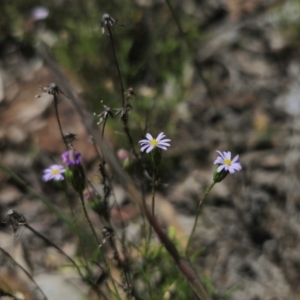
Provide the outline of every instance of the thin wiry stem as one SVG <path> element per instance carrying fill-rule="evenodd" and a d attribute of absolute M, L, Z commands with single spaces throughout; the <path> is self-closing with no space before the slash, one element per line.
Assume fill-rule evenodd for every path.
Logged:
<path fill-rule="evenodd" d="M 116 246 L 112 236 L 109 236 L 109 242 L 114 252 L 114 257 L 118 263 L 119 268 L 121 268 L 124 274 L 125 279 L 127 287 L 126 289 L 127 293 L 128 295 L 128 293 L 132 294 L 132 290 L 133 290 L 132 286 L 130 283 L 129 273 L 128 270 L 128 266 L 125 265 L 125 264 L 121 259 L 119 255 L 119 253 Z"/>
<path fill-rule="evenodd" d="M 102 129 L 102 135 L 101 133 L 102 136 L 102 140 L 104 137 L 104 132 L 107 119 L 108 118 L 104 118 L 104 121 Z"/>
<path fill-rule="evenodd" d="M 48 299 L 42 290 L 33 278 L 26 269 L 22 266 L 7 252 L 1 247 L 0 248 L 0 252 L 1 250 L 3 254 L 4 254 L 16 264 L 28 277 L 36 286 L 39 291 L 40 291 L 44 298 L 44 300 L 48 300 Z"/>
<path fill-rule="evenodd" d="M 115 45 L 111 28 L 109 27 L 111 26 L 107 26 L 108 31 L 111 42 L 113 52 L 114 56 L 115 63 L 117 68 L 119 80 L 121 88 L 122 100 L 122 107 L 125 108 L 125 92 L 123 83 L 120 69 L 116 54 L 115 47 Z M 124 130 L 126 134 L 128 139 L 134 155 L 138 162 L 140 160 L 137 153 L 136 153 L 133 141 L 128 125 L 128 120 L 127 113 L 125 113 L 121 118 L 123 122 L 124 126 Z"/>
<path fill-rule="evenodd" d="M 27 223 L 23 225 L 31 231 L 37 236 L 42 239 L 45 243 L 55 248 L 56 249 L 70 261 L 77 270 L 81 278 L 85 279 L 85 278 L 81 271 L 79 267 L 73 259 L 68 255 L 59 247 L 54 243 L 46 237 L 37 231 Z"/>
<path fill-rule="evenodd" d="M 106 267 L 106 270 L 110 276 L 116 295 L 120 298 L 120 296 L 118 290 L 116 286 L 115 281 L 110 271 L 110 267 L 108 262 L 100 246 L 100 242 L 98 238 L 94 228 L 91 222 L 86 209 L 82 193 L 80 195 L 80 200 L 82 209 L 87 222 L 88 223 L 93 235 L 93 237 L 96 243 L 97 247 L 97 248 L 99 251 L 102 259 Z"/>
<path fill-rule="evenodd" d="M 118 73 L 119 80 L 121 89 L 122 97 L 122 106 L 124 109 L 125 105 L 125 102 L 124 87 L 123 83 L 120 69 L 116 54 L 115 47 L 115 45 L 112 33 L 110 26 L 107 26 L 108 31 L 111 42 L 114 58 Z"/>
<path fill-rule="evenodd" d="M 97 246 L 98 248 L 100 244 L 100 242 L 98 238 L 94 228 L 91 222 L 86 209 L 82 193 L 80 195 L 80 201 L 83 213 L 88 224 L 92 232 L 93 236 L 94 239 Z"/>
<path fill-rule="evenodd" d="M 213 182 L 206 190 L 204 195 L 203 197 L 200 201 L 198 205 L 197 213 L 196 216 L 192 230 L 190 235 L 188 241 L 185 252 L 187 257 L 192 238 L 194 234 L 201 209 L 203 203 L 209 193 L 214 186 L 215 184 L 215 182 Z"/>
<path fill-rule="evenodd" d="M 68 200 L 68 202 L 70 209 L 73 221 L 78 232 L 80 232 L 80 230 L 76 219 L 74 210 L 73 206 L 71 202 L 70 196 L 68 194 L 67 185 L 65 181 L 63 182 L 64 190 L 64 191 Z M 80 250 L 84 260 L 85 266 L 87 269 L 88 267 L 88 265 L 85 251 L 83 246 L 83 242 L 82 239 L 81 234 L 78 234 L 79 240 L 79 244 Z"/>
<path fill-rule="evenodd" d="M 68 149 L 68 145 L 66 141 L 62 130 L 62 126 L 60 120 L 58 110 L 58 98 L 56 93 L 53 94 L 54 98 L 54 102 L 56 117 L 59 127 L 60 132 L 63 140 L 65 144 L 67 149 Z"/>
<path fill-rule="evenodd" d="M 156 182 L 156 171 L 154 167 L 152 178 L 152 189 L 151 196 L 152 194 L 151 201 L 151 212 L 153 217 L 155 218 L 155 204 Z M 149 232 L 145 248 L 146 255 L 147 255 L 150 244 L 151 239 L 152 235 L 152 226 L 150 226 L 149 231 Z"/>
<path fill-rule="evenodd" d="M 172 16 L 176 24 L 181 37 L 186 44 L 189 52 L 194 56 L 194 52 L 193 47 L 190 42 L 187 38 L 184 32 L 179 19 L 172 5 L 170 0 L 165 0 L 172 14 Z M 196 68 L 196 70 L 206 89 L 210 100 L 212 105 L 216 112 L 216 108 L 213 101 L 214 100 L 214 96 L 212 91 L 210 85 L 202 73 L 202 68 L 199 62 L 195 59 L 193 61 Z"/>

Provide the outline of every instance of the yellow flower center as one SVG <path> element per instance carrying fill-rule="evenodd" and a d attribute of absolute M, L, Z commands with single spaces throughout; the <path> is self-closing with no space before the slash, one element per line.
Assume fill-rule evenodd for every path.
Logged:
<path fill-rule="evenodd" d="M 231 162 L 232 163 L 230 159 L 224 159 L 224 163 L 229 166 L 231 166 Z"/>
<path fill-rule="evenodd" d="M 154 139 L 150 141 L 150 144 L 154 147 L 156 147 L 158 143 L 156 139 Z"/>
<path fill-rule="evenodd" d="M 51 174 L 54 176 L 59 174 L 61 172 L 57 169 L 53 169 L 52 171 L 51 169 Z"/>

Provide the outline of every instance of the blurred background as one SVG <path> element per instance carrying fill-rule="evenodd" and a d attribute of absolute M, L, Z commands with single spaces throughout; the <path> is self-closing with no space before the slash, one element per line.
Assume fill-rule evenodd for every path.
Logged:
<path fill-rule="evenodd" d="M 58 129 L 51 95 L 35 98 L 40 93 L 39 86 L 48 86 L 51 82 L 60 83 L 42 54 L 46 51 L 60 67 L 80 97 L 84 106 L 92 113 L 101 113 L 104 104 L 114 109 L 122 107 L 118 75 L 108 33 L 101 30 L 102 14 L 109 13 L 116 21 L 113 30 L 116 52 L 125 88 L 133 87 L 136 94 L 131 101 L 132 109 L 129 119 L 129 125 L 136 147 L 146 131 L 156 136 L 162 130 L 172 141 L 172 146 L 163 156 L 157 203 L 160 218 L 166 227 L 174 227 L 179 238 L 190 233 L 199 201 L 212 180 L 213 162 L 217 155 L 216 150 L 231 151 L 233 155 L 239 154 L 243 170 L 227 178 L 215 186 L 204 205 L 192 246 L 199 251 L 195 258 L 195 265 L 214 299 L 253 300 L 300 300 L 300 187 L 299 183 L 300 137 L 300 88 L 299 84 L 300 66 L 300 0 L 191 0 L 79 1 L 65 0 L 43 1 L 2 0 L 0 5 L 0 160 L 66 214 L 70 211 L 62 202 L 61 192 L 41 180 L 42 170 L 53 162 L 60 163 L 60 154 L 65 149 Z M 0 215 L 4 218 L 6 211 L 11 208 L 23 213 L 29 222 L 75 256 L 77 244 L 61 222 L 40 202 L 31 195 L 13 177 L 0 170 Z M 19 241 L 15 241 L 10 230 L 0 225 L 0 246 L 10 250 L 20 262 L 27 266 L 44 289 L 50 293 L 54 285 L 60 293 L 58 298 L 53 295 L 48 299 L 61 299 L 64 291 L 72 299 L 80 299 L 72 285 L 62 285 L 61 273 L 50 273 L 59 267 L 58 259 L 50 249 L 24 230 Z M 59 107 L 64 131 L 77 134 L 76 149 L 82 153 L 85 167 L 91 179 L 99 173 L 97 157 L 78 116 L 67 98 L 60 97 Z M 121 122 L 117 117 L 108 121 L 104 137 L 116 152 L 121 149 L 130 150 Z M 135 230 L 139 213 L 116 182 L 115 191 L 133 240 L 138 237 Z M 21 275 L 9 273 L 5 258 L 0 256 L 0 287 L 8 285 L 13 289 L 30 290 Z M 112 209 L 112 217 L 117 225 L 121 216 Z M 188 299 L 184 294 L 171 299 Z"/>

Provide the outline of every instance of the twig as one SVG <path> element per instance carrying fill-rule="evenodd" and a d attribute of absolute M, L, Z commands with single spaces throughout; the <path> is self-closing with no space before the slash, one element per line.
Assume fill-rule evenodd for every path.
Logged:
<path fill-rule="evenodd" d="M 63 140 L 65 144 L 67 149 L 68 149 L 68 145 L 66 141 L 62 130 L 62 126 L 61 124 L 59 115 L 58 110 L 58 98 L 56 93 L 53 94 L 54 98 L 54 103 L 56 116 L 59 127 L 60 132 Z"/>
<path fill-rule="evenodd" d="M 116 54 L 114 41 L 112 33 L 111 28 L 110 26 L 106 26 L 107 30 L 108 28 L 109 35 L 111 42 L 113 52 L 116 66 L 117 68 L 119 80 L 121 89 L 122 97 L 122 106 L 124 109 L 125 105 L 125 102 L 124 87 L 122 79 L 121 73 L 118 62 Z"/>
<path fill-rule="evenodd" d="M 37 231 L 27 223 L 26 223 L 23 225 L 27 228 L 40 238 L 47 244 L 55 248 L 56 249 L 70 261 L 77 270 L 82 279 L 85 279 L 85 277 L 82 273 L 79 267 L 73 259 L 68 255 L 59 247 L 54 243 L 46 237 Z"/>
<path fill-rule="evenodd" d="M 12 256 L 1 247 L 0 246 L 0 251 L 2 251 L 2 253 L 3 253 L 17 265 L 28 277 L 36 286 L 39 291 L 40 291 L 44 298 L 44 300 L 48 300 L 48 299 L 42 290 L 39 286 L 34 279 L 25 268 L 18 263 Z"/>

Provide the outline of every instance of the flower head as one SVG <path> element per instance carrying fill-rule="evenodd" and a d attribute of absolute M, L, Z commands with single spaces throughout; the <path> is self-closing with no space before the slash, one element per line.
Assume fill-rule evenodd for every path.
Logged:
<path fill-rule="evenodd" d="M 130 154 L 130 152 L 129 151 L 122 148 L 120 149 L 119 149 L 117 153 L 117 157 L 122 161 L 123 161 L 129 158 Z"/>
<path fill-rule="evenodd" d="M 53 165 L 48 168 L 44 170 L 44 172 L 43 177 L 42 177 L 44 181 L 49 181 L 53 179 L 56 181 L 59 181 L 64 180 L 64 176 L 61 174 L 65 172 L 65 168 L 63 166 L 59 165 Z"/>
<path fill-rule="evenodd" d="M 147 133 L 146 136 L 147 139 L 140 140 L 139 142 L 141 145 L 141 149 L 140 149 L 142 152 L 146 150 L 146 153 L 148 153 L 157 147 L 163 149 L 163 150 L 167 150 L 168 149 L 166 148 L 170 146 L 169 142 L 172 140 L 168 139 L 162 139 L 166 136 L 165 135 L 162 131 L 157 137 L 155 140 L 150 133 Z"/>
<path fill-rule="evenodd" d="M 116 20 L 112 18 L 109 14 L 105 13 L 104 15 L 103 13 L 101 25 L 102 27 L 106 26 L 108 27 L 112 27 L 116 21 Z"/>
<path fill-rule="evenodd" d="M 93 113 L 94 115 L 95 116 L 99 118 L 99 122 L 98 120 L 97 125 L 99 125 L 102 121 L 106 120 L 109 116 L 113 118 L 114 116 L 111 110 L 111 108 L 105 105 L 103 105 L 104 109 L 100 114 Z M 101 102 L 103 102 L 102 100 Z"/>
<path fill-rule="evenodd" d="M 226 171 L 227 171 L 232 174 L 236 172 L 234 171 L 239 171 L 243 168 L 242 167 L 238 160 L 239 159 L 239 155 L 236 155 L 232 160 L 231 157 L 231 152 L 223 152 L 216 150 L 218 151 L 216 151 L 219 155 L 215 161 L 214 160 L 214 164 L 219 164 L 219 168 L 218 166 L 217 171 L 219 174 L 223 169 Z"/>
<path fill-rule="evenodd" d="M 69 149 L 71 150 L 68 150 L 62 154 L 62 159 L 65 164 L 69 167 L 69 166 L 78 165 L 81 163 L 82 157 L 81 159 L 81 154 L 77 151 L 73 149 Z"/>

